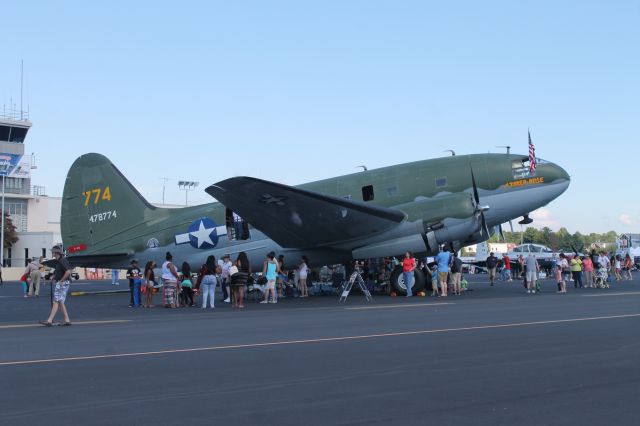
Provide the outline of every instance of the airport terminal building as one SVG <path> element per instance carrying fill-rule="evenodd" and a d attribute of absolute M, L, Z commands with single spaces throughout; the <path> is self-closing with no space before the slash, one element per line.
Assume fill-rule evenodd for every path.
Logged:
<path fill-rule="evenodd" d="M 61 243 L 60 224 L 61 198 L 47 197 L 45 187 L 32 184 L 31 173 L 36 167 L 33 155 L 29 154 L 25 155 L 25 141 L 32 124 L 28 118 L 28 114 L 22 111 L 2 110 L 0 114 L 0 175 L 4 184 L 1 189 L 4 200 L 4 208 L 16 229 L 18 241 L 9 247 L 3 248 L 3 267 L 23 268 L 28 258 L 41 256 L 51 257 L 50 249 L 55 244 Z"/>

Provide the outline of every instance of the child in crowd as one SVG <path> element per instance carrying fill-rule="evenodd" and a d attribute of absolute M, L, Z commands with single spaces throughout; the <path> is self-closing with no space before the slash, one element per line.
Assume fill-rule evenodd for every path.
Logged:
<path fill-rule="evenodd" d="M 23 274 L 21 278 L 20 279 L 23 290 L 24 296 L 22 297 L 27 298 L 28 296 L 29 285 L 28 282 L 28 278 L 26 274 Z"/>
<path fill-rule="evenodd" d="M 188 262 L 183 262 L 181 272 L 181 280 L 180 284 L 182 291 L 181 293 L 183 306 L 195 307 L 193 292 L 193 285 L 191 279 L 191 270 L 190 266 Z"/>
<path fill-rule="evenodd" d="M 435 266 L 430 270 L 431 272 L 432 292 L 431 296 L 438 296 L 438 274 L 437 267 Z"/>

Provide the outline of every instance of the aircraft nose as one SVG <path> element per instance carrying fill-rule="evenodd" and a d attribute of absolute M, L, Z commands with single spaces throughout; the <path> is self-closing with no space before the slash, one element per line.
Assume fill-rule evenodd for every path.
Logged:
<path fill-rule="evenodd" d="M 547 168 L 545 167 L 544 175 L 546 182 L 563 181 L 570 182 L 570 177 L 568 173 L 564 169 L 558 165 L 553 163 L 549 163 Z"/>
<path fill-rule="evenodd" d="M 546 184 L 556 189 L 557 192 L 556 197 L 566 191 L 570 183 L 570 175 L 563 168 L 556 164 L 550 162 L 545 164 L 541 164 L 538 170 L 538 175 L 543 177 Z"/>

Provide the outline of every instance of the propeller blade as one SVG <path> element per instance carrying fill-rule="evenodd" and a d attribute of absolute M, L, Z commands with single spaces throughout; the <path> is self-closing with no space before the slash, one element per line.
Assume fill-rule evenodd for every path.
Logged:
<path fill-rule="evenodd" d="M 473 169 L 470 165 L 470 169 L 472 181 L 473 194 L 475 203 L 476 214 L 480 214 L 481 227 L 480 231 L 484 238 L 490 238 L 490 231 L 488 228 L 484 214 L 484 212 L 490 208 L 487 206 L 480 206 L 480 201 L 478 189 Z"/>
<path fill-rule="evenodd" d="M 473 189 L 474 199 L 476 203 L 476 205 L 478 205 L 480 201 L 479 199 L 479 195 L 475 178 L 472 167 L 471 168 L 471 173 Z"/>
<path fill-rule="evenodd" d="M 489 238 L 490 236 L 490 232 L 485 219 L 484 213 L 481 212 L 481 219 L 482 229 L 486 237 Z"/>
<path fill-rule="evenodd" d="M 498 228 L 499 234 L 501 238 L 502 242 L 506 242 L 506 240 L 503 232 L 502 225 L 499 225 Z"/>
<path fill-rule="evenodd" d="M 511 220 L 509 222 L 511 232 L 513 235 L 514 231 L 513 224 Z"/>

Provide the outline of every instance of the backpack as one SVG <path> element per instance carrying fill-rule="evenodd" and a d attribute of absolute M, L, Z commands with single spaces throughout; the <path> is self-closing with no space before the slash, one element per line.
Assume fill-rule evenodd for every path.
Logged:
<path fill-rule="evenodd" d="M 451 272 L 453 273 L 457 273 L 461 272 L 462 266 L 462 262 L 459 258 L 455 257 L 453 261 L 451 267 Z"/>

